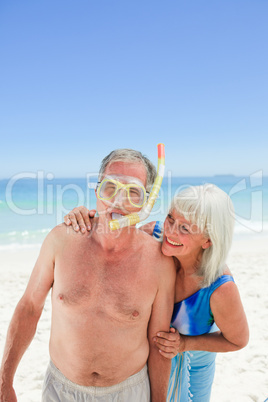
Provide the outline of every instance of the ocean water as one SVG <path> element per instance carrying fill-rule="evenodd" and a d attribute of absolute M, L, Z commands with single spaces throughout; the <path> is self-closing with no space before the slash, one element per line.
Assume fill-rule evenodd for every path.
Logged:
<path fill-rule="evenodd" d="M 96 196 L 93 188 L 97 180 L 97 176 L 89 174 L 83 178 L 58 179 L 48 175 L 44 175 L 41 171 L 34 174 L 14 176 L 12 179 L 0 180 L 0 248 L 28 247 L 37 244 L 41 244 L 45 237 L 52 228 L 63 221 L 63 216 L 76 206 L 83 205 L 90 209 L 96 208 Z M 187 186 L 208 183 L 214 183 L 231 196 L 235 209 L 235 234 L 242 236 L 249 235 L 254 236 L 261 234 L 268 233 L 268 177 L 263 177 L 260 170 L 250 176 L 240 177 L 230 175 L 209 177 L 173 177 L 168 173 L 164 179 L 160 193 L 149 220 L 164 220 L 172 198 L 176 193 Z"/>

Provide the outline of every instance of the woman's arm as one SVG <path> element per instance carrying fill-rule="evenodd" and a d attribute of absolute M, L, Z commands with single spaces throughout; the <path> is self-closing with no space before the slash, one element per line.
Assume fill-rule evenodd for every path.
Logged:
<path fill-rule="evenodd" d="M 96 210 L 89 210 L 85 207 L 84 206 L 80 206 L 80 207 L 75 208 L 66 215 L 64 217 L 64 221 L 67 226 L 72 226 L 75 231 L 80 231 L 80 229 L 83 234 L 84 233 L 91 230 L 92 225 L 92 221 L 96 213 Z M 155 227 L 156 221 L 153 221 L 139 227 L 139 229 L 149 234 L 149 235 L 153 235 L 153 232 Z"/>
<path fill-rule="evenodd" d="M 237 287 L 234 282 L 227 282 L 214 291 L 210 299 L 210 303 L 215 322 L 221 331 L 197 336 L 188 336 L 179 334 L 174 328 L 171 328 L 169 333 L 160 332 L 155 338 L 155 342 L 159 349 L 161 354 L 168 358 L 172 358 L 178 353 L 191 350 L 200 350 L 212 352 L 226 352 L 239 350 L 247 345 L 249 338 L 249 331 L 246 317 Z"/>

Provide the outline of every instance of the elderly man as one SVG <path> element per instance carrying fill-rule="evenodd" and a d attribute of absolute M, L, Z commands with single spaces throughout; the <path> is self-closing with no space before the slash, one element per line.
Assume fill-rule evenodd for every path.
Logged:
<path fill-rule="evenodd" d="M 24 295 L 17 306 L 9 328 L 1 371 L 1 401 L 16 402 L 16 396 L 12 385 L 16 369 L 23 354 L 33 338 L 48 292 L 52 287 L 52 319 L 50 343 L 49 347 L 51 360 L 46 374 L 43 391 L 43 401 L 118 401 L 137 402 L 150 401 L 150 390 L 152 402 L 165 401 L 170 371 L 170 360 L 162 357 L 153 343 L 153 338 L 158 331 L 168 331 L 173 308 L 175 275 L 174 261 L 160 253 L 160 245 L 150 236 L 132 226 L 112 233 L 107 225 L 111 219 L 140 209 L 146 200 L 146 190 L 152 183 L 156 172 L 150 161 L 138 152 L 131 150 L 116 150 L 104 159 L 100 170 L 101 182 L 97 191 L 97 210 L 100 216 L 89 235 L 84 235 L 71 230 L 64 225 L 60 225 L 53 229 L 44 241 Z"/>

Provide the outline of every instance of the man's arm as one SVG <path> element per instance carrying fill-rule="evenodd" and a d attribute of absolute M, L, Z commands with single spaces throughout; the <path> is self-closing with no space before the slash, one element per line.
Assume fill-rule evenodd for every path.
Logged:
<path fill-rule="evenodd" d="M 36 331 L 36 327 L 42 312 L 46 297 L 53 283 L 54 277 L 55 238 L 55 228 L 46 238 L 41 248 L 40 253 L 30 278 L 28 285 L 24 294 L 18 304 L 11 320 L 8 331 L 2 362 L 0 373 L 0 402 L 12 402 L 17 400 L 13 387 L 13 381 L 16 370 L 22 357 L 32 340 Z"/>
<path fill-rule="evenodd" d="M 152 402 L 164 402 L 166 401 L 171 365 L 171 361 L 161 355 L 153 340 L 157 333 L 164 327 L 164 331 L 169 331 L 170 323 L 174 305 L 174 293 L 176 273 L 173 259 L 161 255 L 159 259 L 159 286 L 157 294 L 153 304 L 151 316 L 148 329 L 148 336 L 150 347 L 150 352 L 148 361 L 148 365 L 151 388 L 151 398 Z"/>

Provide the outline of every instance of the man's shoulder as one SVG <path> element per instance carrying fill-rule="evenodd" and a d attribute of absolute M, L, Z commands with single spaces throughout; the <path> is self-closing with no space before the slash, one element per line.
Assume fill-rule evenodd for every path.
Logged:
<path fill-rule="evenodd" d="M 72 230 L 74 233 L 74 230 L 69 227 L 64 223 L 62 223 L 56 226 L 49 232 L 48 237 L 49 238 L 53 241 L 59 240 L 63 237 L 67 235 L 68 231 L 69 231 L 70 234 Z"/>
<path fill-rule="evenodd" d="M 44 242 L 48 244 L 49 245 L 59 246 L 66 243 L 66 240 L 69 239 L 75 238 L 79 234 L 75 232 L 72 228 L 68 227 L 65 223 L 61 223 L 53 228 L 49 233 L 46 238 Z"/>
<path fill-rule="evenodd" d="M 161 254 L 161 243 L 158 241 L 151 235 L 143 231 L 139 230 L 136 231 L 137 238 L 141 246 L 146 248 L 150 247 L 150 249 L 157 253 Z"/>
<path fill-rule="evenodd" d="M 64 223 L 61 223 L 53 228 L 50 232 L 49 235 L 54 238 L 56 239 L 65 237 L 66 236 L 76 238 L 84 236 L 85 235 L 81 233 L 81 231 L 76 232 L 73 228 L 72 226 L 68 226 Z"/>
<path fill-rule="evenodd" d="M 174 260 L 173 257 L 165 256 L 161 251 L 161 259 L 159 262 L 160 267 L 161 271 L 165 274 L 166 270 L 168 269 L 176 274 L 176 265 Z"/>
<path fill-rule="evenodd" d="M 156 262 L 156 266 L 160 266 L 158 267 L 163 271 L 167 270 L 165 269 L 170 269 L 171 271 L 175 271 L 175 263 L 173 258 L 164 255 L 161 250 L 162 248 L 162 243 L 156 240 L 155 238 L 148 234 L 140 231 L 140 233 L 138 234 L 140 242 L 145 251 L 147 255 L 150 255 L 150 258 L 154 260 Z"/>

